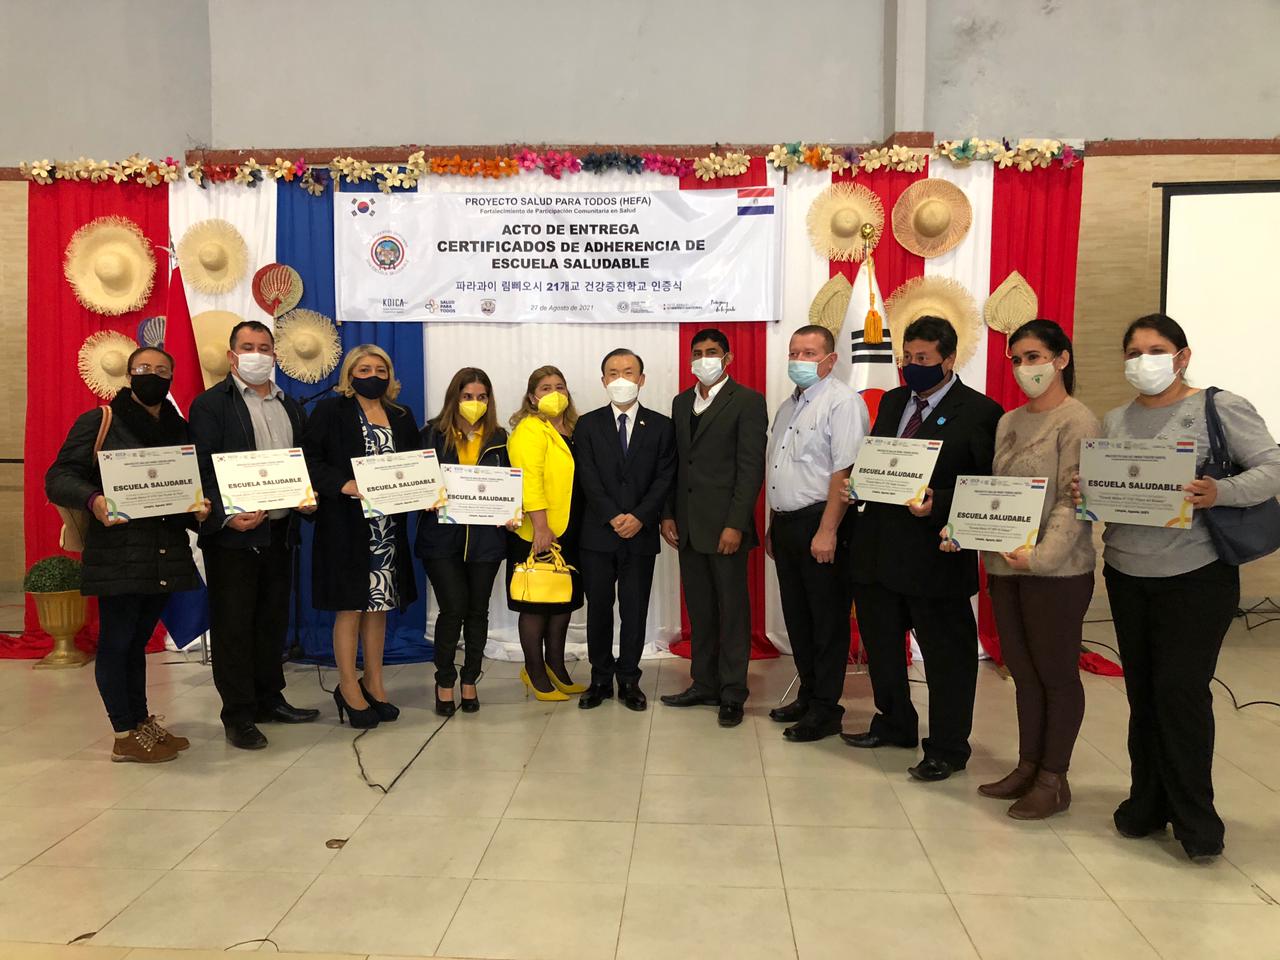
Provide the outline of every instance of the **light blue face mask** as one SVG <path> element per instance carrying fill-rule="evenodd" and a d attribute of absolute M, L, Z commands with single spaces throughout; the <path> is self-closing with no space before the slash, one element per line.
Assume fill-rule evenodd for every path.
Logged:
<path fill-rule="evenodd" d="M 820 379 L 817 371 L 819 362 L 796 360 L 788 360 L 788 375 L 792 382 L 802 389 L 806 389 L 816 383 Z"/>

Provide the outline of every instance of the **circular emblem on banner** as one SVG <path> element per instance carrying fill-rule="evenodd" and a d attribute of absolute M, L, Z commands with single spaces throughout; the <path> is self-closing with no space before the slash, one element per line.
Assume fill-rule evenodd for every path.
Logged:
<path fill-rule="evenodd" d="M 404 266 L 406 259 L 406 245 L 402 237 L 392 233 L 385 233 L 376 237 L 371 244 L 370 253 L 371 263 L 374 269 L 381 273 L 392 274 L 397 272 Z"/>
<path fill-rule="evenodd" d="M 153 480 L 158 477 L 158 473 L 157 469 L 153 468 L 148 468 L 147 473 L 147 478 Z"/>
<path fill-rule="evenodd" d="M 626 313 L 630 310 L 630 305 L 628 301 L 623 300 L 617 303 L 617 311 L 620 313 Z"/>
<path fill-rule="evenodd" d="M 481 313 L 486 316 L 490 316 L 494 314 L 496 309 L 496 300 L 486 298 L 480 301 Z"/>
<path fill-rule="evenodd" d="M 401 470 L 397 470 L 395 473 L 395 480 L 404 480 L 404 472 Z"/>
<path fill-rule="evenodd" d="M 1132 478 L 1137 478 L 1140 474 L 1140 468 L 1138 464 L 1131 464 L 1128 469 L 1128 475 Z"/>
<path fill-rule="evenodd" d="M 259 477 L 266 478 L 268 475 L 268 470 L 264 468 L 259 468 L 258 473 Z"/>

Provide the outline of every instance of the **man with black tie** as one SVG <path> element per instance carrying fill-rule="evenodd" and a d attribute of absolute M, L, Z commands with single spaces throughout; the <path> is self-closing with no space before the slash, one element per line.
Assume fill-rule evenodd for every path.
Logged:
<path fill-rule="evenodd" d="M 998 403 L 962 384 L 954 372 L 958 335 L 948 320 L 926 315 L 912 322 L 904 332 L 902 375 L 907 384 L 883 395 L 871 436 L 942 440 L 942 447 L 924 499 L 903 506 L 866 502 L 855 531 L 853 553 L 854 600 L 861 634 L 865 646 L 877 713 L 866 733 L 841 735 L 852 747 L 873 748 L 887 745 L 914 748 L 918 740 L 918 716 L 911 701 L 905 651 L 905 634 L 914 627 L 923 657 L 929 694 L 929 736 L 923 741 L 924 759 L 908 771 L 918 781 L 941 781 L 967 765 L 977 673 L 976 627 L 970 598 L 978 591 L 977 552 L 946 553 L 939 550 L 939 532 L 948 520 L 957 475 L 990 475 L 996 428 L 1003 411 Z"/>
<path fill-rule="evenodd" d="M 698 384 L 674 397 L 672 406 L 678 462 L 677 480 L 662 523 L 662 537 L 679 552 L 681 576 L 692 633 L 692 686 L 679 694 L 662 696 L 663 704 L 677 707 L 719 705 L 719 725 L 730 728 L 741 723 L 748 693 L 747 672 L 750 656 L 749 550 L 758 544 L 754 513 L 764 476 L 768 415 L 764 396 L 729 379 L 727 371 L 733 359 L 727 335 L 716 328 L 696 332 L 691 339 L 691 367 Z"/>
<path fill-rule="evenodd" d="M 586 503 L 580 542 L 580 564 L 587 606 L 588 651 L 592 670 L 591 687 L 577 701 L 580 709 L 592 709 L 614 696 L 613 683 L 616 675 L 619 699 L 629 710 L 647 710 L 647 698 L 639 686 L 641 658 L 655 561 L 660 548 L 657 528 L 675 476 L 675 440 L 670 419 L 640 405 L 637 398 L 644 381 L 644 361 L 632 351 L 621 347 L 608 353 L 602 363 L 602 381 L 611 403 L 582 415 L 575 429 L 575 469 Z M 613 611 L 616 598 L 620 610 L 619 655 L 613 655 Z"/>

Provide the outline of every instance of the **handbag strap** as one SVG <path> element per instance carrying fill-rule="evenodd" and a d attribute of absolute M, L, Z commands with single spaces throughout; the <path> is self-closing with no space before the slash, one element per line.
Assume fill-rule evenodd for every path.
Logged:
<path fill-rule="evenodd" d="M 557 571 L 567 571 L 569 568 L 563 558 L 559 544 L 553 542 L 546 553 L 551 555 L 551 562 Z M 547 554 L 537 554 L 531 543 L 531 547 L 527 563 L 530 566 L 537 562 L 539 556 L 544 556 Z"/>
<path fill-rule="evenodd" d="M 1210 386 L 1205 391 L 1205 419 L 1210 448 L 1209 459 L 1222 473 L 1224 477 L 1234 475 L 1236 471 L 1229 452 L 1224 428 L 1216 407 L 1215 396 L 1221 392 L 1220 388 Z"/>
<path fill-rule="evenodd" d="M 100 408 L 102 412 L 102 418 L 96 439 L 93 448 L 93 455 L 95 460 L 98 453 L 101 451 L 112 422 L 112 408 L 108 405 L 102 405 Z"/>

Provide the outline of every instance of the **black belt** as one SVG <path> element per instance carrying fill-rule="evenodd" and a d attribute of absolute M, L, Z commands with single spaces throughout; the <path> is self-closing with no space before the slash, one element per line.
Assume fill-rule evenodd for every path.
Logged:
<path fill-rule="evenodd" d="M 797 518 L 820 514 L 825 511 L 827 505 L 825 501 L 821 501 L 793 511 L 773 511 L 774 518 Z"/>

